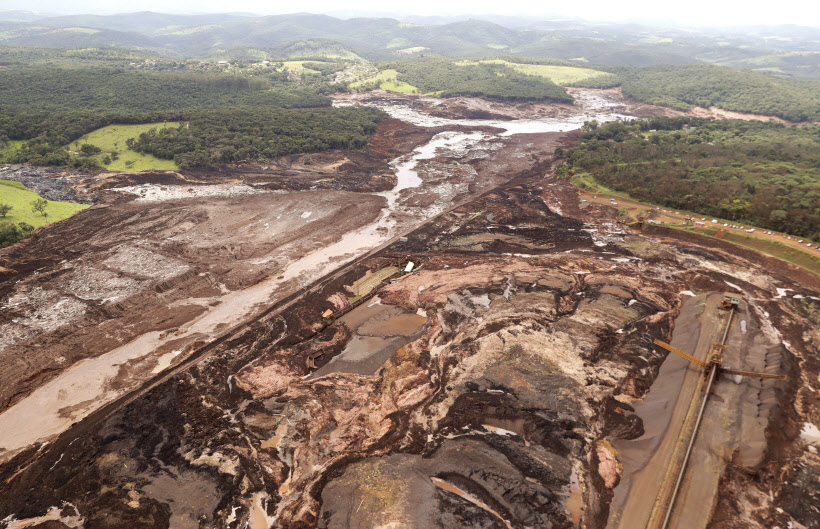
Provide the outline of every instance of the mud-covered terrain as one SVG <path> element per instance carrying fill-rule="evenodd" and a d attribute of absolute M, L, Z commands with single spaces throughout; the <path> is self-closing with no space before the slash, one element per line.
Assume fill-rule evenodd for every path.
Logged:
<path fill-rule="evenodd" d="M 655 337 L 670 342 L 677 327 L 700 316 L 684 300 L 730 291 L 743 296 L 753 352 L 733 368 L 781 370 L 790 380 L 766 385 L 740 413 L 754 433 L 756 457 L 738 457 L 748 449 L 736 435 L 716 458 L 717 492 L 709 527 L 815 527 L 820 438 L 819 284 L 812 276 L 777 260 L 655 226 L 636 233 L 618 222 L 614 208 L 580 201 L 576 188 L 551 176 L 551 152 L 575 136 L 563 132 L 493 133 L 501 120 L 483 118 L 470 130 L 439 131 L 405 147 L 386 146 L 397 186 L 379 193 L 320 190 L 284 193 L 241 181 L 200 184 L 211 195 L 181 197 L 172 185 L 117 182 L 137 197 L 90 209 L 3 252 L 1 265 L 15 271 L 2 282 L 4 332 L 16 338 L 3 350 L 15 372 L 2 373 L 5 412 L 0 415 L 0 527 L 325 527 L 558 528 L 606 526 L 618 488 L 632 470 L 616 448 L 647 433 L 638 403 L 649 393 L 668 354 L 650 344 Z M 115 399 L 164 371 L 169 373 L 117 407 Z M 387 278 L 373 293 L 361 286 L 380 274 Z M 82 374 L 83 364 L 101 372 L 101 380 Z"/>

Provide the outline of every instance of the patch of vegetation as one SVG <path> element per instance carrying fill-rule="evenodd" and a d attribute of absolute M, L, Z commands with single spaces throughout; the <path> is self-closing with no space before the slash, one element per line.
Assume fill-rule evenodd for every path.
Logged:
<path fill-rule="evenodd" d="M 8 140 L 0 144 L 0 164 L 5 162 L 12 157 L 15 152 L 21 147 L 24 142 L 23 140 Z"/>
<path fill-rule="evenodd" d="M 328 108 L 331 100 L 319 92 L 331 90 L 326 81 L 341 65 L 309 58 L 283 63 L 285 71 L 277 72 L 275 67 L 248 68 L 249 73 L 220 73 L 216 74 L 127 71 L 111 69 L 15 67 L 0 69 L 0 154 L 5 162 L 52 166 L 72 166 L 86 170 L 104 167 L 116 170 L 176 169 L 175 155 L 183 156 L 186 166 L 201 165 L 208 159 L 215 163 L 266 158 L 275 153 L 311 152 L 328 148 L 362 148 L 364 130 L 374 130 L 373 112 L 364 108 L 351 111 Z M 246 120 L 234 130 L 226 129 L 217 134 L 219 142 L 206 148 L 196 142 L 175 146 L 142 146 L 142 153 L 130 152 L 125 142 L 162 123 L 202 120 L 208 122 L 216 113 L 224 123 L 236 123 L 228 117 L 232 112 Z M 277 121 L 275 133 L 264 130 L 271 124 L 271 114 L 286 108 L 322 108 L 324 112 L 306 111 L 300 120 Z M 316 74 L 298 75 L 296 68 L 315 69 Z M 179 141 L 190 140 L 189 134 L 183 133 L 175 138 Z M 278 147 L 269 144 L 273 137 L 280 138 Z M 332 125 L 326 132 L 321 119 Z M 213 130 L 202 133 L 214 140 Z M 99 147 L 102 152 L 89 152 L 92 147 Z M 151 149 L 162 154 L 155 157 Z M 234 135 L 236 140 L 225 140 Z"/>
<path fill-rule="evenodd" d="M 273 85 L 270 79 L 249 76 L 192 74 L 171 72 L 161 73 L 99 69 L 71 69 L 28 67 L 0 68 L 0 113 L 7 115 L 20 113 L 97 111 L 102 112 L 128 112 L 179 111 L 183 109 L 207 109 L 231 106 L 272 106 L 284 108 L 297 108 L 330 106 L 331 102 L 314 88 L 280 81 Z"/>
<path fill-rule="evenodd" d="M 309 66 L 315 65 L 319 65 L 323 63 L 320 61 L 315 61 L 297 60 L 295 61 L 287 61 L 283 62 L 280 70 L 295 70 L 299 72 L 304 73 L 319 74 L 323 72 L 313 69 Z"/>
<path fill-rule="evenodd" d="M 90 206 L 66 202 L 47 201 L 44 209 L 45 215 L 33 210 L 32 203 L 38 200 L 46 200 L 41 198 L 34 192 L 29 190 L 19 182 L 0 180 L 0 203 L 7 204 L 13 207 L 4 217 L 0 216 L 0 222 L 8 222 L 14 224 L 25 223 L 35 228 L 47 224 L 59 221 L 69 217 L 78 212 Z"/>
<path fill-rule="evenodd" d="M 811 254 L 805 251 L 774 241 L 757 238 L 739 233 L 727 231 L 722 239 L 781 259 L 803 268 L 819 276 L 820 276 L 820 257 Z"/>
<path fill-rule="evenodd" d="M 567 151 L 567 165 L 559 169 L 559 174 L 573 174 L 643 201 L 676 209 L 697 212 L 701 214 L 820 240 L 820 126 L 786 127 L 778 123 L 686 118 L 655 118 L 631 122 L 615 122 L 599 126 L 595 123 L 587 124 L 582 144 Z"/>
<path fill-rule="evenodd" d="M 386 48 L 390 49 L 399 48 L 404 48 L 410 46 L 411 42 L 406 38 L 398 37 L 393 39 L 387 43 Z"/>
<path fill-rule="evenodd" d="M 771 54 L 770 55 L 722 59 L 717 57 L 716 62 L 722 65 L 735 68 L 750 69 L 781 77 L 798 77 L 814 79 L 820 79 L 820 63 L 818 59 L 819 51 L 802 51 Z M 710 63 L 709 56 L 702 59 Z"/>
<path fill-rule="evenodd" d="M 567 175 L 566 165 L 560 167 L 561 173 L 560 171 L 559 176 L 568 176 L 571 183 L 575 186 L 593 193 L 605 194 L 615 196 L 623 196 L 629 198 L 626 194 L 617 192 L 603 185 L 595 180 L 592 174 L 586 172 L 574 171 L 572 175 Z"/>
<path fill-rule="evenodd" d="M 99 148 L 101 152 L 92 155 L 93 160 L 105 169 L 121 171 L 174 170 L 179 168 L 173 160 L 163 160 L 152 155 L 134 151 L 127 147 L 127 140 L 136 138 L 153 129 L 176 128 L 180 126 L 180 122 L 161 122 L 155 123 L 128 125 L 119 124 L 103 127 L 83 136 L 70 145 L 70 148 L 76 152 L 85 144 L 89 144 Z M 77 154 L 71 157 L 76 158 L 88 157 L 83 154 Z"/>
<path fill-rule="evenodd" d="M 799 249 L 778 242 L 728 231 L 723 235 L 722 240 L 781 259 L 804 269 L 820 278 L 820 257 Z M 714 229 L 698 230 L 687 227 L 686 231 L 707 237 L 714 237 L 718 230 Z"/>
<path fill-rule="evenodd" d="M 397 79 L 398 72 L 392 68 L 380 71 L 377 75 L 364 80 L 355 82 L 350 84 L 349 88 L 356 90 L 366 90 L 376 88 L 403 93 L 418 93 L 418 88 Z"/>
<path fill-rule="evenodd" d="M 88 47 L 72 49 L 30 46 L 0 46 L 0 65 L 41 65 L 48 64 L 52 67 L 58 64 L 62 68 L 70 67 L 79 68 L 99 67 L 118 68 L 127 67 L 133 62 L 160 58 L 157 54 L 125 48 L 106 47 Z"/>
<path fill-rule="evenodd" d="M 23 222 L 16 224 L 9 222 L 0 220 L 0 248 L 4 248 L 29 237 L 33 232 L 35 228 L 29 224 Z"/>
<path fill-rule="evenodd" d="M 525 74 L 503 64 L 470 64 L 458 66 L 456 62 L 445 58 L 424 57 L 391 64 L 387 68 L 397 71 L 397 79 L 416 87 L 426 93 L 436 93 L 443 97 L 463 96 L 510 102 L 527 102 L 531 101 L 544 102 L 571 102 L 572 98 L 566 94 L 563 88 L 543 77 Z"/>
<path fill-rule="evenodd" d="M 182 125 L 176 128 L 152 129 L 139 135 L 136 140 L 126 140 L 127 146 L 137 152 L 149 154 L 165 160 L 172 160 L 181 168 L 231 163 L 239 161 L 269 159 L 289 154 L 315 152 L 332 149 L 363 149 L 367 144 L 368 136 L 375 132 L 378 122 L 387 115 L 376 109 L 364 107 L 360 108 L 319 109 L 232 108 L 196 113 L 190 118 L 190 126 Z"/>
<path fill-rule="evenodd" d="M 571 66 L 548 64 L 539 64 L 512 62 L 502 59 L 483 59 L 477 60 L 460 61 L 456 64 L 462 65 L 481 64 L 501 64 L 524 74 L 547 78 L 554 83 L 561 86 L 573 86 L 586 80 L 604 77 L 607 84 L 618 83 L 618 78 L 613 74 L 593 69 Z"/>

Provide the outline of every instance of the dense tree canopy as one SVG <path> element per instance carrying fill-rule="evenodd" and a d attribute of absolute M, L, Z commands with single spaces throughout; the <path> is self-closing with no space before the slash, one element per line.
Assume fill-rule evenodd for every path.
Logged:
<path fill-rule="evenodd" d="M 306 81 L 304 77 L 273 69 L 263 74 L 149 72 L 103 68 L 59 68 L 15 66 L 0 69 L 0 148 L 10 140 L 24 140 L 23 145 L 6 155 L 6 161 L 39 165 L 73 165 L 87 170 L 98 165 L 92 157 L 71 158 L 66 147 L 89 132 L 108 125 L 184 121 L 191 128 L 175 129 L 142 138 L 134 143 L 135 149 L 179 162 L 182 167 L 272 158 L 279 155 L 337 148 L 362 148 L 383 114 L 372 109 L 331 109 L 331 100 L 320 93 L 325 88 L 323 79 Z M 94 146 L 77 146 L 83 154 L 93 154 Z"/>
<path fill-rule="evenodd" d="M 231 108 L 197 113 L 185 125 L 141 134 L 135 141 L 128 143 L 131 149 L 163 158 L 175 160 L 180 167 L 204 166 L 248 160 L 270 159 L 287 154 L 313 152 L 331 149 L 360 149 L 366 147 L 368 136 L 374 132 L 378 122 L 385 114 L 378 109 L 369 108 L 310 109 L 312 110 Z"/>
<path fill-rule="evenodd" d="M 618 69 L 624 95 L 653 104 L 686 110 L 694 106 L 709 107 L 714 106 L 727 110 L 776 116 L 795 122 L 820 120 L 820 81 L 777 78 L 760 73 L 707 65 L 680 65 L 643 68 L 630 68 Z"/>
<path fill-rule="evenodd" d="M 638 199 L 820 240 L 820 126 L 786 127 L 775 123 L 732 120 L 717 121 L 683 118 L 656 118 L 652 120 L 631 123 L 617 122 L 597 127 L 593 124 L 585 134 L 583 144 L 567 151 L 567 165 L 576 172 L 589 172 L 599 183 L 618 191 L 625 192 Z"/>
<path fill-rule="evenodd" d="M 46 111 L 59 112 L 95 111 L 104 112 L 135 112 L 170 111 L 252 105 L 264 105 L 291 108 L 330 106 L 331 101 L 312 88 L 294 84 L 277 84 L 272 86 L 268 79 L 247 76 L 190 74 L 169 72 L 161 73 L 115 70 L 102 68 L 80 69 L 33 67 L 11 67 L 0 69 L 0 114 L 6 115 Z"/>

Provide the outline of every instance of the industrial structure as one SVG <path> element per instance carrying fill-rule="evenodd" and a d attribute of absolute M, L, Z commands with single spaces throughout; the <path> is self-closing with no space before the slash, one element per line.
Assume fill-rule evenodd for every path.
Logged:
<path fill-rule="evenodd" d="M 647 528 L 661 527 L 659 529 L 666 529 L 669 523 L 692 450 L 709 396 L 714 382 L 718 374 L 723 373 L 755 378 L 785 380 L 785 375 L 736 370 L 724 367 L 724 354 L 727 348 L 726 341 L 733 317 L 740 303 L 740 298 L 726 295 L 719 308 L 728 311 L 728 318 L 721 341 L 713 343 L 707 361 L 703 361 L 665 342 L 655 339 L 653 343 L 675 354 L 704 369 L 704 373 L 708 378 L 699 411 L 694 424 L 686 451 L 679 469 L 676 483 L 667 502 L 665 492 L 662 488 L 650 519 Z M 656 523 L 660 518 L 660 514 L 665 506 L 665 515 L 661 524 Z"/>

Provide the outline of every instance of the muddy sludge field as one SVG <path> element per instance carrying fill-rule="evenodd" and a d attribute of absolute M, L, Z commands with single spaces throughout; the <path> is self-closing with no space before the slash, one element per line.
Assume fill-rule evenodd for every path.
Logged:
<path fill-rule="evenodd" d="M 762 336 L 777 351 L 770 360 L 790 375 L 765 398 L 770 411 L 741 426 L 756 440 L 747 459 L 722 452 L 715 465 L 713 503 L 740 514 L 712 523 L 727 528 L 738 518 L 785 527 L 791 519 L 811 528 L 812 494 L 789 485 L 813 480 L 819 473 L 809 425 L 820 424 L 813 387 L 817 387 L 817 285 L 796 284 L 788 267 L 772 268 L 716 248 L 636 233 L 617 223 L 612 207 L 579 207 L 577 189 L 548 177 L 551 151 L 568 135 L 559 131 L 502 135 L 482 121 L 407 144 L 390 161 L 397 183 L 390 191 L 356 193 L 321 190 L 283 193 L 245 182 L 206 182 L 250 187 L 255 192 L 232 196 L 141 198 L 88 211 L 3 254 L 18 276 L 2 285 L 5 304 L 41 298 L 41 306 L 14 305 L 15 317 L 3 320 L 20 334 L 7 356 L 27 362 L 15 377 L 24 381 L 6 396 L 0 464 L 0 526 L 14 529 L 46 521 L 54 527 L 367 527 L 604 527 L 619 505 L 616 499 L 632 476 L 626 444 L 658 426 L 637 404 L 650 396 L 667 355 L 647 338 L 671 339 L 698 318 L 691 301 L 730 289 L 748 300 L 748 336 Z M 352 290 L 367 275 L 390 267 L 403 270 L 375 287 L 371 297 L 339 318 L 322 318 L 346 310 L 361 294 Z M 101 278 L 75 296 L 72 281 L 82 265 Z M 103 413 L 93 411 L 131 390 L 139 397 Z M 66 308 L 62 321 L 42 323 L 55 305 Z M 171 375 L 140 392 L 140 386 L 164 370 Z M 47 353 L 65 342 L 64 365 Z M 113 187 L 146 186 L 133 176 Z M 376 137 L 387 153 L 390 130 Z"/>

